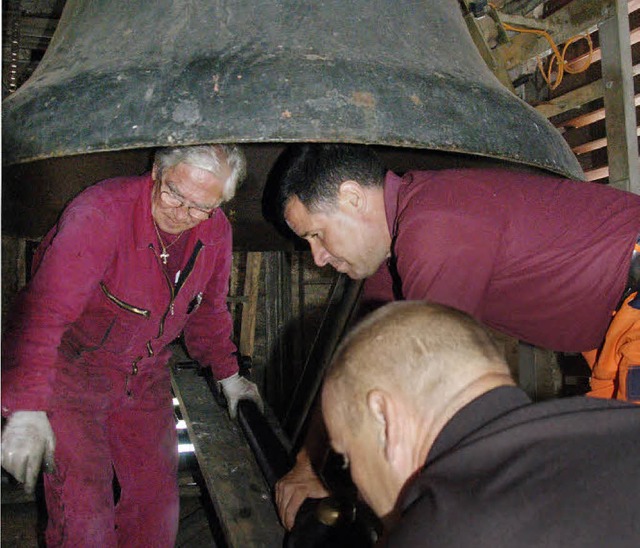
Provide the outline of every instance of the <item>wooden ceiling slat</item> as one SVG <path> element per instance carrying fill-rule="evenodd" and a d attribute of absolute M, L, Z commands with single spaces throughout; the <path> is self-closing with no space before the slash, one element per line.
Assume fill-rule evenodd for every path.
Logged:
<path fill-rule="evenodd" d="M 607 146 L 607 141 L 606 137 L 598 139 L 592 141 L 586 142 L 578 146 L 572 147 L 572 151 L 577 155 L 585 154 L 590 152 L 604 148 Z M 640 125 L 637 129 L 637 136 L 640 136 Z"/>
<path fill-rule="evenodd" d="M 601 108 L 593 111 L 562 122 L 557 127 L 570 127 L 577 128 L 586 126 L 605 118 L 605 108 Z M 634 103 L 636 107 L 640 105 L 640 94 L 636 94 L 634 98 Z"/>

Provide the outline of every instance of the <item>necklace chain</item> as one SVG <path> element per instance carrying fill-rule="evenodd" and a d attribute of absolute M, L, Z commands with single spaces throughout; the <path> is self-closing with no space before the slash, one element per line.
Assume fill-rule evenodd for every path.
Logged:
<path fill-rule="evenodd" d="M 171 255 L 166 251 L 179 240 L 184 232 L 180 232 L 176 238 L 167 245 L 166 246 L 161 236 L 157 225 L 154 218 L 153 222 L 154 228 L 156 232 L 158 239 L 162 249 L 162 253 L 160 255 L 163 264 L 166 265 L 168 259 Z"/>

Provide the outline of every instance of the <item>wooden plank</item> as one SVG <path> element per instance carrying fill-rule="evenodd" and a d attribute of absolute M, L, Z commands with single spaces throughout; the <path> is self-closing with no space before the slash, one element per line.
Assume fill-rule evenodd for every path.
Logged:
<path fill-rule="evenodd" d="M 575 147 L 572 147 L 572 152 L 577 155 L 579 155 L 591 152 L 595 150 L 598 150 L 607 146 L 607 138 L 601 138 L 588 142 L 584 143 Z"/>
<path fill-rule="evenodd" d="M 605 112 L 606 108 L 603 107 L 584 114 L 558 124 L 558 127 L 567 127 L 580 128 L 594 123 L 605 118 Z M 632 99 L 633 106 L 640 106 L 640 93 Z"/>
<path fill-rule="evenodd" d="M 596 168 L 591 170 L 585 171 L 585 179 L 588 181 L 595 181 L 601 179 L 607 178 L 609 175 L 609 168 L 606 166 L 602 166 L 604 167 Z"/>
<path fill-rule="evenodd" d="M 579 107 L 592 101 L 603 97 L 604 93 L 604 88 L 602 80 L 597 80 L 586 85 L 541 104 L 535 106 L 536 110 L 548 118 L 555 116 Z"/>
<path fill-rule="evenodd" d="M 572 147 L 572 151 L 577 155 L 583 154 L 606 147 L 607 145 L 607 141 L 606 137 L 591 141 Z M 640 126 L 636 128 L 636 135 L 640 137 Z"/>
<path fill-rule="evenodd" d="M 608 142 L 607 150 L 610 185 L 640 195 L 640 164 L 638 156 L 638 144 L 636 134 L 636 108 L 640 103 L 639 96 L 634 97 L 629 21 L 626 0 L 615 0 L 616 9 L 599 26 L 600 45 L 602 50 L 602 78 L 604 82 L 604 107 L 606 111 L 606 131 Z"/>
<path fill-rule="evenodd" d="M 239 342 L 239 351 L 242 356 L 247 356 L 252 357 L 254 350 L 255 334 L 260 275 L 262 256 L 261 252 L 248 252 L 246 261 L 244 291 L 245 301 L 242 308 L 240 337 Z"/>
<path fill-rule="evenodd" d="M 174 358 L 171 365 L 171 379 L 174 393 L 179 403 L 199 465 L 228 546 L 232 548 L 270 548 L 282 546 L 284 531 L 279 523 L 272 498 L 257 464 L 237 422 L 230 420 L 226 410 L 217 403 L 204 377 L 195 369 L 176 369 Z"/>

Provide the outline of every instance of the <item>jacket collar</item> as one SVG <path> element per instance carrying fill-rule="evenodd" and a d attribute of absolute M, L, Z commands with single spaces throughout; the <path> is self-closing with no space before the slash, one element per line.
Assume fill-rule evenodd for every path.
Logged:
<path fill-rule="evenodd" d="M 502 386 L 493 389 L 475 399 L 461 409 L 452 417 L 439 434 L 429 452 L 425 465 L 426 466 L 456 446 L 477 431 L 483 428 L 494 419 L 524 405 L 531 404 L 531 399 L 520 388 L 512 386 Z"/>
<path fill-rule="evenodd" d="M 428 481 L 430 465 L 446 455 L 484 429 L 494 420 L 518 408 L 531 404 L 532 400 L 520 388 L 513 386 L 502 386 L 493 389 L 480 396 L 465 406 L 452 417 L 439 434 L 430 450 L 423 468 L 407 482 L 399 495 L 398 508 L 403 512 L 421 496 L 423 482 Z"/>
<path fill-rule="evenodd" d="M 154 227 L 152 215 L 152 192 L 154 183 L 150 172 L 141 177 L 140 193 L 133 211 L 134 216 L 133 223 L 134 240 L 138 249 L 147 249 L 151 243 L 157 247 L 157 235 Z M 226 218 L 224 213 L 219 207 L 210 219 L 202 222 L 189 231 L 189 240 L 193 243 L 200 241 L 206 246 L 215 245 L 221 239 Z"/>

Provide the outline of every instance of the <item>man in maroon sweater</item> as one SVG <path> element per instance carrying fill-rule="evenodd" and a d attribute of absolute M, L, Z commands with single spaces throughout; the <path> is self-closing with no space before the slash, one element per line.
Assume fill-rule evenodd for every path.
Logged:
<path fill-rule="evenodd" d="M 365 278 L 365 301 L 381 303 L 399 299 L 432 301 L 464 311 L 488 326 L 536 346 L 567 352 L 585 352 L 601 347 L 613 313 L 625 293 L 625 308 L 638 313 L 625 290 L 631 290 L 632 256 L 640 234 L 640 196 L 600 185 L 510 169 L 457 169 L 410 172 L 401 177 L 386 169 L 370 148 L 350 145 L 306 145 L 290 150 L 279 188 L 279 205 L 286 223 L 299 236 L 308 241 L 317 266 L 328 265 L 356 280 Z M 598 396 L 640 401 L 640 366 L 640 337 L 623 330 L 630 343 L 619 363 L 594 365 L 592 387 Z M 295 469 L 277 485 L 277 501 L 283 522 L 289 528 L 304 496 L 322 496 L 327 492 L 313 475 L 308 455 L 302 450 Z"/>

